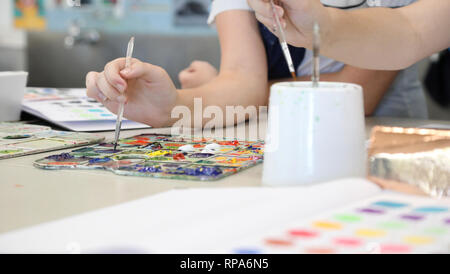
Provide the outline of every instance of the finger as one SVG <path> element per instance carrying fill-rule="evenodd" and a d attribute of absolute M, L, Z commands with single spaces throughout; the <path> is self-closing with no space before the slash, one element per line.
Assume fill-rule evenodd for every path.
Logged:
<path fill-rule="evenodd" d="M 113 86 L 107 81 L 104 72 L 100 73 L 96 82 L 97 84 L 98 89 L 110 100 L 115 101 L 124 101 L 125 97 Z"/>
<path fill-rule="evenodd" d="M 257 20 L 267 27 L 273 34 L 277 35 L 277 27 L 274 20 L 272 18 L 268 18 L 260 15 L 259 14 L 255 14 Z"/>
<path fill-rule="evenodd" d="M 247 0 L 249 5 L 252 7 L 256 14 L 258 14 L 265 17 L 271 18 L 275 15 L 273 13 L 274 11 L 271 4 L 268 0 Z M 283 8 L 276 4 L 275 5 L 275 10 L 280 18 L 284 16 L 284 12 Z"/>
<path fill-rule="evenodd" d="M 91 98 L 95 99 L 100 102 L 104 102 L 107 98 L 106 97 L 98 88 L 96 83 L 98 78 L 99 74 L 98 72 L 92 72 L 94 71 L 87 73 L 86 80 L 87 96 Z"/>
<path fill-rule="evenodd" d="M 108 82 L 109 84 L 113 86 L 121 93 L 125 92 L 127 85 L 126 81 L 121 77 L 120 72 L 125 66 L 125 58 L 120 58 L 110 62 L 105 66 L 104 71 L 105 78 Z"/>
<path fill-rule="evenodd" d="M 185 69 L 186 70 L 181 71 L 178 76 L 180 83 L 182 83 L 183 84 L 187 78 L 187 76 L 189 72 Z"/>
<path fill-rule="evenodd" d="M 103 105 L 110 111 L 115 114 L 119 113 L 118 112 L 119 107 L 119 103 L 114 101 L 108 100 L 107 100 L 103 102 Z M 126 105 L 125 106 L 126 108 Z"/>
<path fill-rule="evenodd" d="M 169 77 L 167 73 L 163 68 L 147 63 L 139 62 L 135 62 L 137 63 L 132 63 L 132 65 L 128 68 L 121 71 L 120 74 L 126 79 L 130 79 L 141 78 L 145 80 L 150 82 L 154 82 L 166 77 Z"/>

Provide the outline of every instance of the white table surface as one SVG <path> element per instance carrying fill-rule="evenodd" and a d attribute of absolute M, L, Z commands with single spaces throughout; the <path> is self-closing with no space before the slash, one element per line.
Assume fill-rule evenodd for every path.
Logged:
<path fill-rule="evenodd" d="M 119 176 L 106 171 L 81 171 L 71 170 L 51 171 L 38 169 L 33 166 L 33 161 L 56 153 L 50 152 L 30 156 L 0 160 L 0 233 L 6 232 L 98 209 L 152 195 L 172 189 L 177 188 L 208 187 L 232 187 L 257 186 L 261 185 L 262 165 L 256 166 L 215 182 L 199 182 L 138 177 Z M 444 124 L 450 126 L 450 122 L 440 121 L 382 118 L 368 118 L 366 121 L 367 135 L 374 125 L 385 125 L 411 127 L 421 126 L 427 124 Z M 169 133 L 170 129 L 148 129 L 140 130 L 123 131 L 120 137 L 130 137 L 144 132 L 149 133 Z M 112 140 L 114 132 L 99 133 L 104 135 L 108 140 Z M 262 121 L 259 125 L 265 129 L 266 123 Z M 246 126 L 242 124 L 237 127 Z M 261 135 L 265 135 L 263 130 Z"/>

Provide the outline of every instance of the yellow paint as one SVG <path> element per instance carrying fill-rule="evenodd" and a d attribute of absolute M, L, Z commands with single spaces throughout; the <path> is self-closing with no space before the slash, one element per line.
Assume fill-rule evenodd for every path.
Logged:
<path fill-rule="evenodd" d="M 375 238 L 376 237 L 382 237 L 386 235 L 386 232 L 382 230 L 370 229 L 360 229 L 356 231 L 356 235 L 363 237 Z"/>
<path fill-rule="evenodd" d="M 313 223 L 313 226 L 317 228 L 324 229 L 334 230 L 338 230 L 342 229 L 342 225 L 339 223 L 323 221 L 317 221 Z"/>
<path fill-rule="evenodd" d="M 404 240 L 406 243 L 416 245 L 424 245 L 429 244 L 433 242 L 433 238 L 424 236 L 407 236 L 409 237 L 405 237 Z"/>
<path fill-rule="evenodd" d="M 167 152 L 165 151 L 157 150 L 159 151 L 155 151 L 145 154 L 148 156 L 152 157 L 163 156 L 167 154 Z"/>

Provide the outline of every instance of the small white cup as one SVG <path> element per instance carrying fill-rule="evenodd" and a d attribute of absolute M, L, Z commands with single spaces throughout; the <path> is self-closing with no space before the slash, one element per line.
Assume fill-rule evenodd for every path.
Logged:
<path fill-rule="evenodd" d="M 354 84 L 327 82 L 320 82 L 319 86 L 313 89 L 312 82 L 287 82 L 273 85 L 271 89 L 263 173 L 263 184 L 272 186 L 297 185 L 321 182 L 347 177 L 366 177 L 365 125 L 362 87 Z"/>
<path fill-rule="evenodd" d="M 27 80 L 28 72 L 18 71 L 16 72 L 0 72 L 0 122 L 7 121 L 16 121 L 20 120 L 20 115 L 22 104 L 23 97 L 24 97 Z"/>

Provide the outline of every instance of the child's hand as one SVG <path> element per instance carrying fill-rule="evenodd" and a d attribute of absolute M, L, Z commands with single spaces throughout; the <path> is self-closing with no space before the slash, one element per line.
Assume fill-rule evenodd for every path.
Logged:
<path fill-rule="evenodd" d="M 195 61 L 190 64 L 190 66 L 179 73 L 179 80 L 183 89 L 194 88 L 202 85 L 208 82 L 218 75 L 217 69 L 207 62 L 201 61 Z"/>
<path fill-rule="evenodd" d="M 314 21 L 318 23 L 321 29 L 321 36 L 325 36 L 323 34 L 329 25 L 331 20 L 327 9 L 321 4 L 320 0 L 280 0 L 274 2 L 276 6 L 276 12 L 277 12 L 286 35 L 287 42 L 292 45 L 300 47 L 312 48 L 313 32 Z M 255 10 L 255 14 L 257 19 L 276 35 L 278 34 L 278 28 L 273 14 L 273 10 L 269 0 L 247 0 L 249 5 Z"/>
<path fill-rule="evenodd" d="M 117 113 L 120 102 L 126 102 L 124 113 L 124 117 L 139 122 L 148 124 L 154 127 L 159 127 L 166 126 L 169 120 L 171 111 L 175 104 L 177 97 L 177 91 L 171 79 L 164 69 L 156 66 L 133 59 L 129 69 L 125 69 L 125 58 L 121 58 L 108 63 L 105 67 L 103 72 L 89 72 L 86 77 L 87 95 L 103 103 L 112 113 Z"/>

